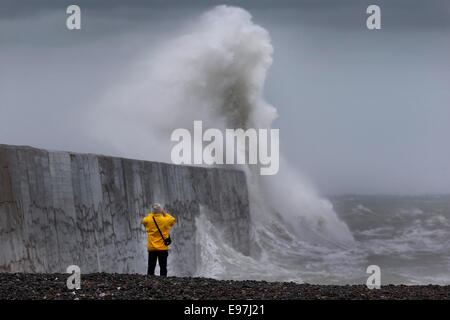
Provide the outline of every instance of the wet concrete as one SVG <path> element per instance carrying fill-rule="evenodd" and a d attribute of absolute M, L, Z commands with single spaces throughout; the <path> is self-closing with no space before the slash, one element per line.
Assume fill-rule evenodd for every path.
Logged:
<path fill-rule="evenodd" d="M 226 169 L 192 167 L 87 154 L 49 151 L 27 147 L 0 145 L 0 272 L 21 272 L 42 273 L 65 272 L 67 266 L 74 264 L 80 266 L 83 273 L 97 272 L 120 273 L 144 273 L 146 269 L 146 235 L 140 223 L 141 218 L 148 212 L 153 201 L 166 204 L 167 210 L 177 217 L 178 221 L 172 232 L 173 243 L 169 257 L 172 275 L 194 275 L 198 262 L 195 219 L 203 210 L 214 225 L 223 230 L 231 244 L 244 254 L 249 254 L 249 206 L 244 172 Z"/>

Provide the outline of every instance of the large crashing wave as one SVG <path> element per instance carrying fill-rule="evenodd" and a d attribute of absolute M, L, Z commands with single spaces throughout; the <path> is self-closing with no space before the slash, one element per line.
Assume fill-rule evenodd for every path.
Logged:
<path fill-rule="evenodd" d="M 270 128 L 277 115 L 277 110 L 264 100 L 263 91 L 266 73 L 272 62 L 273 49 L 268 32 L 253 22 L 250 13 L 237 7 L 218 6 L 202 15 L 183 34 L 160 45 L 157 52 L 146 53 L 136 69 L 113 93 L 109 93 L 94 111 L 95 130 L 93 134 L 116 148 L 119 154 L 150 160 L 170 161 L 170 151 L 173 145 L 170 141 L 172 130 L 179 128 L 192 128 L 194 120 L 202 120 L 204 128 Z M 252 225 L 252 257 L 244 257 L 221 240 L 220 235 L 207 220 L 207 215 L 197 222 L 199 237 L 209 237 L 198 244 L 209 243 L 201 249 L 201 260 L 206 263 L 198 270 L 198 275 L 220 278 L 256 278 L 270 280 L 290 280 L 299 281 L 310 279 L 317 281 L 336 272 L 336 264 L 342 267 L 340 279 L 353 261 L 349 257 L 353 241 L 352 235 L 346 225 L 337 217 L 329 201 L 322 199 L 282 158 L 279 173 L 275 176 L 260 177 L 258 169 L 248 166 L 239 166 L 247 175 L 250 198 Z M 216 268 L 211 268 L 211 261 L 216 261 Z"/>

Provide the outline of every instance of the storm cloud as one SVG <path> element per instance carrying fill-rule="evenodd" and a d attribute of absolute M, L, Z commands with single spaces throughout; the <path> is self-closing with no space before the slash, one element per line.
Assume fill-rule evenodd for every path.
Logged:
<path fill-rule="evenodd" d="M 225 2 L 247 9 L 256 22 L 269 31 L 275 49 L 273 65 L 269 71 L 266 87 L 266 99 L 278 109 L 279 117 L 275 124 L 280 130 L 282 151 L 291 163 L 312 180 L 322 193 L 450 193 L 450 48 L 450 5 L 448 1 L 303 1 L 246 0 Z M 147 54 L 175 35 L 200 14 L 223 1 L 76 1 L 82 8 L 82 31 L 71 32 L 65 28 L 65 8 L 74 1 L 8 1 L 0 2 L 0 143 L 30 145 L 43 148 L 114 154 L 115 150 L 87 134 L 89 108 L 120 79 L 145 60 Z M 382 11 L 382 30 L 370 31 L 365 27 L 366 9 L 369 4 L 378 4 Z"/>

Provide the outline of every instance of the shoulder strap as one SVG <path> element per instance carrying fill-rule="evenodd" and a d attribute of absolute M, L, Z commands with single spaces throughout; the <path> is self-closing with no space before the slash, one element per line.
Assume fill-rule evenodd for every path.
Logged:
<path fill-rule="evenodd" d="M 154 216 L 152 216 L 154 222 L 161 236 L 161 237 L 163 240 L 164 241 L 166 240 L 163 235 L 156 221 Z"/>

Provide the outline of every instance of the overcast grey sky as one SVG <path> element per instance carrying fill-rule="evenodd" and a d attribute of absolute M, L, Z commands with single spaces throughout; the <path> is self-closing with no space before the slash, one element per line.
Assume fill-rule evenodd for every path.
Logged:
<path fill-rule="evenodd" d="M 177 33 L 185 23 L 216 4 L 238 5 L 248 10 L 256 22 L 269 31 L 275 51 L 273 65 L 269 71 L 266 87 L 266 99 L 278 109 L 280 115 L 275 125 L 280 128 L 282 153 L 307 176 L 311 179 L 322 193 L 450 193 L 450 2 L 445 0 L 415 1 L 319 1 L 272 1 L 266 0 L 220 1 L 10 1 L 0 0 L 0 143 L 27 145 L 55 149 L 112 154 L 114 150 L 86 135 L 86 118 L 89 104 L 125 73 L 130 62 L 147 50 Z M 69 32 L 65 27 L 65 7 L 74 3 L 81 5 L 83 16 L 83 29 L 79 32 Z M 382 10 L 382 30 L 370 31 L 365 28 L 366 9 L 369 4 L 379 4 Z"/>

